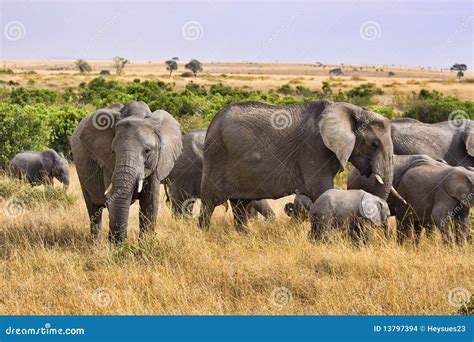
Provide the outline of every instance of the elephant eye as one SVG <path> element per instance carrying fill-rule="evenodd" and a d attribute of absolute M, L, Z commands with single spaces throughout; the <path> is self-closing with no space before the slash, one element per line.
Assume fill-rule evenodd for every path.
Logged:
<path fill-rule="evenodd" d="M 152 150 L 149 148 L 145 148 L 144 150 L 144 154 L 145 156 L 149 156 L 151 154 Z"/>
<path fill-rule="evenodd" d="M 375 140 L 372 142 L 372 146 L 374 149 L 378 149 L 380 146 L 380 142 L 379 140 Z"/>

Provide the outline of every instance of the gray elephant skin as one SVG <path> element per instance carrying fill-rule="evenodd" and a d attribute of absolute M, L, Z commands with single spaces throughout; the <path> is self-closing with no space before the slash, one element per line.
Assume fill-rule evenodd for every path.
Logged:
<path fill-rule="evenodd" d="M 432 124 L 423 123 L 413 119 L 404 118 L 391 121 L 391 131 L 394 148 L 394 153 L 398 155 L 411 155 L 424 154 L 429 156 L 436 160 L 445 160 L 448 164 L 453 166 L 474 167 L 474 121 L 466 119 L 449 121 Z"/>
<path fill-rule="evenodd" d="M 199 221 L 201 228 L 208 228 L 214 208 L 228 199 L 233 203 L 240 225 L 245 225 L 246 219 L 244 209 L 249 200 L 268 198 L 278 198 L 299 192 L 314 201 L 325 191 L 332 188 L 335 175 L 343 169 L 348 160 L 365 175 L 376 174 L 381 183 L 377 193 L 382 198 L 387 198 L 392 182 L 392 156 L 393 152 L 389 120 L 378 114 L 354 105 L 324 100 L 320 101 L 278 106 L 257 102 L 245 102 L 228 105 L 217 114 L 209 126 L 205 142 L 203 172 L 201 188 L 202 206 Z"/>
<path fill-rule="evenodd" d="M 10 173 L 17 178 L 24 178 L 32 185 L 53 185 L 53 179 L 55 178 L 65 185 L 66 190 L 70 183 L 69 172 L 69 166 L 67 160 L 61 155 L 52 149 L 44 151 L 28 151 L 20 153 L 14 156 L 9 166 Z"/>
<path fill-rule="evenodd" d="M 285 212 L 290 218 L 300 220 L 305 220 L 309 218 L 309 213 L 311 206 L 313 203 L 309 197 L 301 194 L 296 194 L 293 202 L 286 203 L 284 207 Z"/>
<path fill-rule="evenodd" d="M 393 179 L 393 187 L 398 191 L 398 185 L 406 171 L 416 163 L 422 161 L 430 161 L 434 163 L 437 161 L 426 155 L 393 155 L 393 168 L 394 172 Z M 347 182 L 347 190 L 355 190 L 360 189 L 373 194 L 377 191 L 378 183 L 373 175 L 367 177 L 361 174 L 356 168 L 352 168 L 348 175 Z M 388 195 L 387 202 L 390 209 L 391 215 L 396 215 L 396 211 L 398 199 L 391 194 Z"/>
<path fill-rule="evenodd" d="M 165 181 L 165 189 L 168 188 L 169 198 L 174 216 L 178 216 L 191 217 L 195 200 L 201 197 L 201 183 L 203 164 L 203 151 L 205 138 L 207 129 L 195 129 L 190 131 L 183 136 L 183 145 L 182 152 L 176 161 L 174 167 Z M 275 214 L 266 200 L 260 200 L 256 201 L 251 201 L 247 209 L 249 217 L 255 217 L 259 213 L 266 218 L 274 218 Z"/>
<path fill-rule="evenodd" d="M 180 153 L 182 146 L 182 130 L 176 120 L 164 110 L 151 111 L 146 103 L 133 101 L 124 106 L 114 106 L 98 110 L 84 118 L 73 133 L 71 144 L 76 167 L 91 223 L 91 234 L 96 237 L 101 229 L 103 207 L 107 207 L 110 215 L 109 232 L 109 240 L 117 243 L 126 239 L 130 204 L 138 198 L 140 209 L 139 217 L 140 235 L 155 229 L 158 206 L 160 181 L 167 177 Z"/>
<path fill-rule="evenodd" d="M 435 161 L 420 161 L 411 166 L 404 174 L 398 185 L 398 190 L 401 196 L 406 199 L 409 205 L 397 200 L 396 217 L 399 222 L 398 229 L 400 243 L 408 235 L 410 227 L 414 227 L 416 242 L 419 239 L 422 227 L 426 227 L 429 234 L 435 227 L 440 228 L 445 243 L 452 244 L 452 237 L 450 229 L 451 224 L 454 225 L 456 241 L 460 245 L 464 245 L 470 235 L 470 208 L 474 206 L 474 172 L 462 167 L 455 167 Z"/>
<path fill-rule="evenodd" d="M 386 201 L 380 198 L 362 190 L 347 190 L 331 189 L 322 194 L 314 203 L 311 208 L 312 223 L 311 234 L 311 238 L 318 240 L 322 239 L 336 227 L 348 225 L 350 236 L 354 242 L 366 242 L 368 239 L 368 231 L 372 226 L 380 227 L 384 227 L 386 238 L 389 238 L 390 230 L 389 231 L 388 219 L 390 212 Z"/>

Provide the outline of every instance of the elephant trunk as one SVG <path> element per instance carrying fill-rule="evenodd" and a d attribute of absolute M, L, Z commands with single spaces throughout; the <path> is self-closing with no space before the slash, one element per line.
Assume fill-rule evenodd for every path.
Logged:
<path fill-rule="evenodd" d="M 129 212 L 132 199 L 135 187 L 138 183 L 139 174 L 140 174 L 139 170 L 135 165 L 134 158 L 127 157 L 123 159 L 118 159 L 112 178 L 111 190 L 109 194 L 110 229 L 109 236 L 110 241 L 115 243 L 123 241 L 127 238 L 127 231 Z"/>
<path fill-rule="evenodd" d="M 385 151 L 385 153 L 379 155 L 379 158 L 375 159 L 372 164 L 372 173 L 374 174 L 376 181 L 375 189 L 373 194 L 377 196 L 386 200 L 391 192 L 393 180 L 393 162 L 392 149 L 387 149 L 390 151 Z"/>

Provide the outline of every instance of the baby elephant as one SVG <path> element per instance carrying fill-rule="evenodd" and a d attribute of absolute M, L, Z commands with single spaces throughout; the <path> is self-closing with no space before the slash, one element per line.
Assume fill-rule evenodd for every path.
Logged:
<path fill-rule="evenodd" d="M 69 169 L 67 160 L 52 149 L 45 151 L 28 151 L 20 153 L 14 156 L 9 166 L 10 172 L 13 176 L 21 179 L 24 178 L 32 185 L 53 185 L 53 178 L 57 179 L 64 184 L 65 190 L 69 185 Z"/>
<path fill-rule="evenodd" d="M 366 242 L 368 238 L 367 229 L 373 226 L 383 226 L 385 230 L 385 235 L 388 240 L 390 233 L 388 219 L 390 212 L 386 201 L 362 190 L 346 190 L 332 189 L 325 192 L 316 200 L 311 208 L 312 223 L 311 234 L 311 238 L 318 240 L 324 239 L 334 226 L 342 226 L 347 224 L 349 227 L 349 232 L 353 242 Z"/>

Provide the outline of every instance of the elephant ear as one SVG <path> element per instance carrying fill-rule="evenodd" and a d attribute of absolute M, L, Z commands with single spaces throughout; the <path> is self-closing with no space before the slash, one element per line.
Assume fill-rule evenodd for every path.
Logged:
<path fill-rule="evenodd" d="M 370 220 L 373 224 L 378 225 L 382 225 L 382 217 L 384 210 L 382 203 L 377 197 L 372 195 L 366 192 L 362 197 L 361 203 L 359 207 L 359 212 L 361 216 L 365 218 Z"/>
<path fill-rule="evenodd" d="M 443 184 L 445 190 L 451 197 L 455 198 L 459 201 L 463 200 L 470 195 L 473 184 L 472 185 L 469 178 L 464 172 L 457 168 L 450 172 L 444 181 Z"/>
<path fill-rule="evenodd" d="M 181 153 L 182 147 L 182 138 L 184 133 L 179 124 L 169 113 L 163 110 L 158 110 L 147 116 L 154 121 L 154 125 L 161 142 L 160 151 L 157 167 L 157 174 L 160 181 L 164 179 L 168 176 L 172 169 L 176 160 Z"/>
<path fill-rule="evenodd" d="M 464 141 L 465 143 L 466 149 L 469 155 L 474 157 L 474 125 L 473 121 L 471 121 L 469 127 L 466 129 L 464 137 Z"/>
<path fill-rule="evenodd" d="M 319 123 L 319 130 L 325 146 L 336 155 L 343 170 L 354 148 L 356 140 L 356 136 L 354 130 L 354 121 L 352 109 L 342 104 L 331 103 L 333 104 L 328 105 L 321 114 L 321 119 Z"/>
<path fill-rule="evenodd" d="M 115 158 L 112 148 L 112 143 L 115 133 L 114 127 L 120 118 L 120 112 L 114 109 L 104 108 L 96 111 L 85 118 L 84 126 L 79 136 L 80 142 L 83 146 L 90 154 L 91 158 L 96 161 L 100 167 L 106 167 L 109 171 L 113 171 L 114 168 Z"/>
<path fill-rule="evenodd" d="M 43 167 L 46 170 L 52 170 L 54 167 L 58 158 L 58 154 L 52 149 L 48 149 L 48 150 L 41 152 L 41 155 Z"/>

